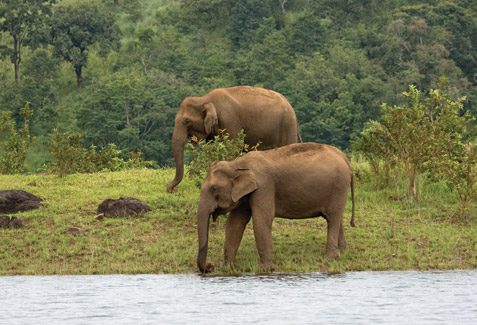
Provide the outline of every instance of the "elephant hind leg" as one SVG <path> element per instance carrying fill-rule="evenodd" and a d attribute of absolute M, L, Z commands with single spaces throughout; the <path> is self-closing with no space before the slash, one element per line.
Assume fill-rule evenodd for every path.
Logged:
<path fill-rule="evenodd" d="M 280 146 L 283 146 L 294 143 L 297 143 L 298 139 L 298 133 L 297 126 L 292 126 L 288 124 L 284 124 L 280 133 Z"/>
<path fill-rule="evenodd" d="M 326 244 L 325 257 L 333 259 L 339 257 L 339 250 L 346 248 L 346 243 L 344 237 L 344 232 L 342 222 L 342 218 L 340 218 L 336 215 L 328 215 L 326 219 L 327 219 L 327 240 Z"/>
<path fill-rule="evenodd" d="M 339 233 L 338 243 L 338 247 L 341 252 L 345 251 L 347 247 L 346 239 L 345 238 L 344 231 L 343 220 L 341 220 L 341 223 Z"/>

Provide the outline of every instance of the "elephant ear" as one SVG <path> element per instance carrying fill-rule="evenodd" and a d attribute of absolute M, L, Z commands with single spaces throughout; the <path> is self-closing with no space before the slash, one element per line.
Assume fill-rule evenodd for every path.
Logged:
<path fill-rule="evenodd" d="M 203 111 L 205 115 L 204 118 L 204 127 L 205 131 L 207 134 L 211 134 L 213 129 L 218 123 L 217 114 L 215 106 L 211 103 L 207 103 L 203 104 Z"/>
<path fill-rule="evenodd" d="M 249 169 L 237 169 L 236 174 L 233 180 L 232 189 L 231 194 L 233 202 L 237 202 L 244 196 L 252 192 L 258 188 L 258 184 L 255 175 L 253 171 Z"/>

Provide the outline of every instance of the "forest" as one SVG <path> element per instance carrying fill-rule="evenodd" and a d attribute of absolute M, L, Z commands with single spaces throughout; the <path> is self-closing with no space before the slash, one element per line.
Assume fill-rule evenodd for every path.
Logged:
<path fill-rule="evenodd" d="M 145 160 L 152 161 L 156 167 L 172 165 L 171 139 L 175 115 L 182 100 L 188 96 L 201 96 L 216 88 L 243 85 L 259 86 L 282 93 L 290 101 L 296 112 L 303 140 L 330 144 L 349 151 L 369 124 L 381 117 L 383 108 L 406 103 L 404 94 L 411 86 L 424 95 L 439 87 L 439 79 L 446 77 L 446 92 L 454 99 L 465 97 L 461 114 L 477 117 L 477 17 L 475 1 L 471 0 L 161 0 L 0 0 L 0 114 L 8 111 L 17 128 L 24 127 L 25 109 L 31 114 L 28 125 L 32 140 L 26 159 L 25 172 L 37 172 L 51 160 L 50 142 L 61 134 L 76 135 L 84 148 L 106 148 L 112 144 L 123 154 L 142 151 Z"/>

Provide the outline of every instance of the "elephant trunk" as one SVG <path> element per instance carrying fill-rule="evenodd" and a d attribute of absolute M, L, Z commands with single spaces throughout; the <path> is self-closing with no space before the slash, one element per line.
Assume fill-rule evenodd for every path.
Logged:
<path fill-rule="evenodd" d="M 176 169 L 175 177 L 167 186 L 168 192 L 172 192 L 174 187 L 180 183 L 183 177 L 184 173 L 184 147 L 187 141 L 187 129 L 181 122 L 176 119 L 176 121 L 172 139 L 172 148 Z"/>
<path fill-rule="evenodd" d="M 198 233 L 198 242 L 199 246 L 197 260 L 197 264 L 201 273 L 209 273 L 213 267 L 213 263 L 206 264 L 207 253 L 208 249 L 208 240 L 209 226 L 210 216 L 213 211 L 213 209 L 209 207 L 205 199 L 201 198 L 199 202 L 197 217 Z"/>

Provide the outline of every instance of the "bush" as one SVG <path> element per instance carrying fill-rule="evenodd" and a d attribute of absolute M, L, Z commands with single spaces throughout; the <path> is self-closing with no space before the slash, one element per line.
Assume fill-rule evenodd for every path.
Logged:
<path fill-rule="evenodd" d="M 29 123 L 33 115 L 33 111 L 30 107 L 30 103 L 28 101 L 20 111 L 20 114 L 24 120 L 23 128 L 17 130 L 15 122 L 11 117 L 12 113 L 8 111 L 0 113 L 0 174 L 13 174 L 23 172 L 25 168 L 26 157 L 28 148 L 31 146 L 35 139 L 36 138 L 30 136 Z"/>
<path fill-rule="evenodd" d="M 211 162 L 216 161 L 231 161 L 241 156 L 250 151 L 257 150 L 259 144 L 252 146 L 250 146 L 244 142 L 246 136 L 242 129 L 236 138 L 230 138 L 230 135 L 223 130 L 220 130 L 220 134 L 214 137 L 214 139 L 207 142 L 203 140 L 197 141 L 196 137 L 191 139 L 193 140 L 186 146 L 186 151 L 192 158 L 188 171 L 189 178 L 195 182 L 196 186 L 200 187 L 207 174 Z"/>
<path fill-rule="evenodd" d="M 120 157 L 121 151 L 117 149 L 116 144 L 108 144 L 108 146 L 97 150 L 97 147 L 93 145 L 87 150 L 81 145 L 82 135 L 77 133 L 60 133 L 56 131 L 54 136 L 49 145 L 49 150 L 53 159 L 53 161 L 46 166 L 46 171 L 63 176 L 66 174 L 75 172 L 82 173 L 90 173 L 102 171 L 118 171 L 123 169 L 147 167 L 153 163 L 142 160 L 143 155 L 141 151 L 134 153 L 128 153 L 129 158 L 127 161 Z"/>

